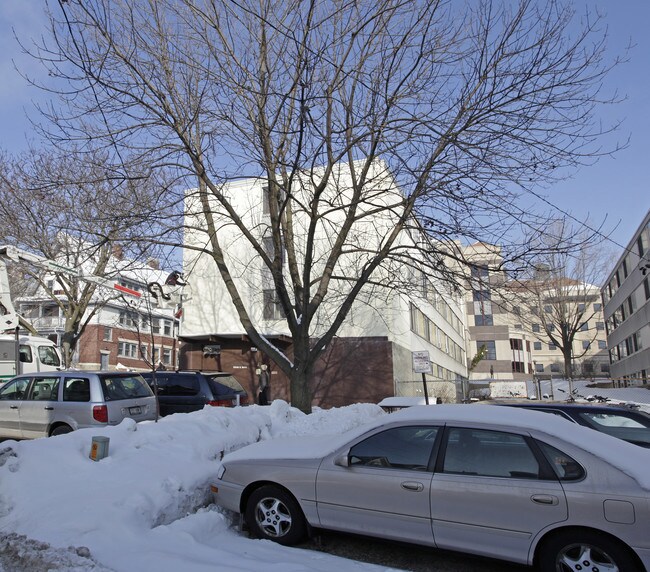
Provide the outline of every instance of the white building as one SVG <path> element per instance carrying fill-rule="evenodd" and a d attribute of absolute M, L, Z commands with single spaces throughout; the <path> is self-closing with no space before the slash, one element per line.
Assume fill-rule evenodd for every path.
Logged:
<path fill-rule="evenodd" d="M 608 277 L 602 289 L 612 379 L 625 383 L 638 383 L 647 384 L 650 377 L 650 210 L 638 228 Z"/>
<path fill-rule="evenodd" d="M 333 340 L 324 351 L 313 380 L 314 403 L 327 406 L 342 405 L 355 401 L 378 401 L 387 396 L 398 395 L 418 396 L 423 392 L 422 376 L 413 372 L 412 351 L 428 351 L 432 365 L 427 387 L 431 395 L 453 402 L 459 381 L 466 379 L 465 326 L 460 297 L 447 289 L 435 278 L 394 260 L 377 269 L 372 282 L 363 288 Z M 257 373 L 261 365 L 268 365 L 271 372 L 272 397 L 288 398 L 287 381 L 278 369 L 250 343 L 213 258 L 209 254 L 209 237 L 195 195 L 189 191 L 186 206 L 186 227 L 193 228 L 185 236 L 184 273 L 188 281 L 181 336 L 186 344 L 182 363 L 189 368 L 217 368 L 233 372 L 250 391 L 255 391 Z M 351 230 L 347 251 L 338 261 L 335 270 L 337 276 L 317 314 L 310 336 L 317 337 L 330 327 L 342 299 L 347 295 L 367 259 L 381 247 L 383 239 L 392 230 L 394 213 L 387 206 L 397 208 L 401 201 L 399 190 L 384 164 L 377 162 L 370 174 L 374 185 L 364 203 L 357 205 L 362 215 Z M 243 232 L 213 203 L 218 239 L 243 303 L 252 321 L 264 336 L 286 352 L 291 353 L 290 331 L 278 305 L 271 275 Z M 322 272 L 349 200 L 345 190 L 351 185 L 349 165 L 340 165 L 335 177 L 320 201 L 322 216 L 313 235 L 313 249 L 309 249 L 307 227 L 313 220 L 294 210 L 293 235 L 300 266 L 310 254 L 310 265 L 316 275 Z M 267 182 L 258 178 L 232 182 L 222 190 L 252 237 L 268 252 L 273 251 L 269 230 Z M 313 191 L 305 181 L 291 198 L 295 204 L 308 205 Z M 405 233 L 400 238 L 400 245 L 407 246 L 414 240 Z"/>

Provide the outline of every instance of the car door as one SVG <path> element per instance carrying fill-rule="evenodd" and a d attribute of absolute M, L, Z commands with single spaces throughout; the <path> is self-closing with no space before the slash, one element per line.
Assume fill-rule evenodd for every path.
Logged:
<path fill-rule="evenodd" d="M 59 376 L 44 376 L 34 376 L 34 380 L 26 397 L 22 402 L 19 413 L 20 423 L 20 429 L 23 437 L 28 438 L 34 438 L 46 436 L 56 413 L 55 409 L 58 401 Z"/>
<path fill-rule="evenodd" d="M 532 539 L 537 532 L 550 525 L 567 519 L 567 504 L 562 487 L 548 464 L 527 435 L 501 431 L 462 427 L 447 427 L 441 446 L 441 452 L 431 484 L 431 508 L 433 533 L 437 547 L 497 557 L 526 563 Z"/>
<path fill-rule="evenodd" d="M 19 413 L 23 400 L 26 395 L 31 378 L 27 377 L 22 377 L 11 380 L 0 389 L 0 436 L 4 438 L 21 438 L 22 434 L 20 428 L 20 418 Z"/>
<path fill-rule="evenodd" d="M 317 474 L 316 491 L 318 516 L 322 527 L 430 545 L 434 545 L 430 517 L 429 492 L 432 475 L 430 461 L 440 429 L 433 426 L 401 426 L 383 430 L 353 443 L 350 448 L 324 459 Z"/>

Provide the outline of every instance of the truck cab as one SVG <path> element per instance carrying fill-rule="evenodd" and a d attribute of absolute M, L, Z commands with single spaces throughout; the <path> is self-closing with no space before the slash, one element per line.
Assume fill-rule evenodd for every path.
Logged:
<path fill-rule="evenodd" d="M 55 371 L 63 369 L 63 363 L 61 354 L 55 343 L 46 338 L 28 335 L 20 335 L 17 344 L 15 335 L 0 335 L 0 385 L 16 375 L 44 371 Z M 19 371 L 16 371 L 16 349 L 18 345 L 19 362 Z"/>

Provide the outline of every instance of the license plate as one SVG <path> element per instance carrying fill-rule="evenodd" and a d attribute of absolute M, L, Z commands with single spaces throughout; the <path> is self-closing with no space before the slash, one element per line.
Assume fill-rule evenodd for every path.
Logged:
<path fill-rule="evenodd" d="M 142 413 L 142 410 L 140 406 L 136 406 L 138 407 L 130 407 L 129 409 L 129 413 L 132 415 L 138 415 Z"/>

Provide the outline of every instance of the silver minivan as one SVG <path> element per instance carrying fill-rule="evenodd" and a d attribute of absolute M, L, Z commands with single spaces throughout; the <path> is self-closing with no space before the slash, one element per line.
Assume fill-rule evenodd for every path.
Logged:
<path fill-rule="evenodd" d="M 156 419 L 156 402 L 152 391 L 141 376 L 132 372 L 127 373 L 102 371 L 63 371 L 33 373 L 15 377 L 0 388 L 0 438 L 26 439 L 64 434 L 82 428 L 116 425 L 128 417 L 138 421 Z"/>

